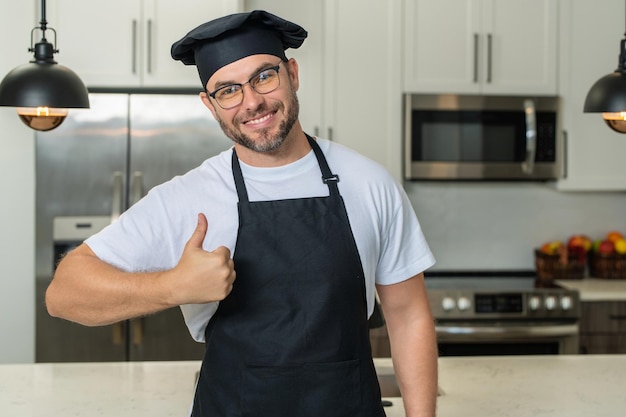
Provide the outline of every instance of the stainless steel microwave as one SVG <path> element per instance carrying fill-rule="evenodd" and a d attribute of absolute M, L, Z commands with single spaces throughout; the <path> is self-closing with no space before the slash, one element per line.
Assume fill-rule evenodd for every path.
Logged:
<path fill-rule="evenodd" d="M 559 97 L 526 97 L 459 95 L 435 95 L 405 94 L 404 112 L 405 178 L 409 180 L 512 180 L 543 181 L 559 179 L 562 175 L 562 132 L 559 112 L 560 102 Z"/>

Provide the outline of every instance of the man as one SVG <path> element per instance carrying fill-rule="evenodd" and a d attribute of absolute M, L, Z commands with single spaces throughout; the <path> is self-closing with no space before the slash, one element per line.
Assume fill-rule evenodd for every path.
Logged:
<path fill-rule="evenodd" d="M 304 28 L 261 10 L 224 17 L 197 27 L 172 46 L 172 56 L 186 64 L 196 64 L 205 91 L 200 97 L 234 143 L 234 148 L 206 161 L 199 167 L 156 188 L 111 225 L 64 257 L 45 296 L 50 314 L 88 325 L 103 325 L 180 305 L 193 338 L 206 343 L 206 351 L 196 390 L 192 416 L 351 416 L 384 417 L 368 339 L 367 319 L 373 310 L 376 288 L 388 327 L 396 372 L 408 417 L 434 415 L 437 380 L 436 347 L 433 322 L 426 298 L 422 271 L 435 263 L 405 193 L 383 168 L 342 146 L 305 135 L 298 120 L 298 64 L 283 51 L 301 46 L 307 34 Z"/>

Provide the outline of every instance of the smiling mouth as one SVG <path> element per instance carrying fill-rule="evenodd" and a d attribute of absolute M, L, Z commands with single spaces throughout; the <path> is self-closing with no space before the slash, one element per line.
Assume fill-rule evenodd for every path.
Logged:
<path fill-rule="evenodd" d="M 275 111 L 270 113 L 269 113 L 259 118 L 252 119 L 245 122 L 244 121 L 244 125 L 257 125 L 267 121 L 268 120 L 274 116 L 276 112 Z"/>

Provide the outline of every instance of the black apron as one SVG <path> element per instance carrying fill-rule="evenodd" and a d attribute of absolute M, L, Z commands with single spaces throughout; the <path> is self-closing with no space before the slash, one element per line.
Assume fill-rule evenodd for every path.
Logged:
<path fill-rule="evenodd" d="M 369 342 L 364 274 L 343 201 L 337 186 L 338 178 L 332 174 L 317 143 L 307 136 L 316 156 L 330 195 L 326 197 L 249 202 L 237 155 L 233 150 L 233 173 L 239 199 L 239 230 L 233 259 L 237 276 L 232 292 L 219 306 L 206 328 L 206 351 L 197 385 L 192 417 L 384 417 L 384 413 Z"/>

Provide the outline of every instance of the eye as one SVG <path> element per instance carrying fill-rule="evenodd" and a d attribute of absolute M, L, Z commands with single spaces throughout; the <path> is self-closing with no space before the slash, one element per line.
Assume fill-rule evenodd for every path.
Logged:
<path fill-rule="evenodd" d="M 252 82 L 254 84 L 262 84 L 267 82 L 276 76 L 276 71 L 273 69 L 268 69 L 261 72 L 256 76 Z"/>
<path fill-rule="evenodd" d="M 233 84 L 233 85 L 226 86 L 221 88 L 215 93 L 215 97 L 218 98 L 226 98 L 232 95 L 237 93 L 241 88 L 241 87 L 242 86 Z"/>

